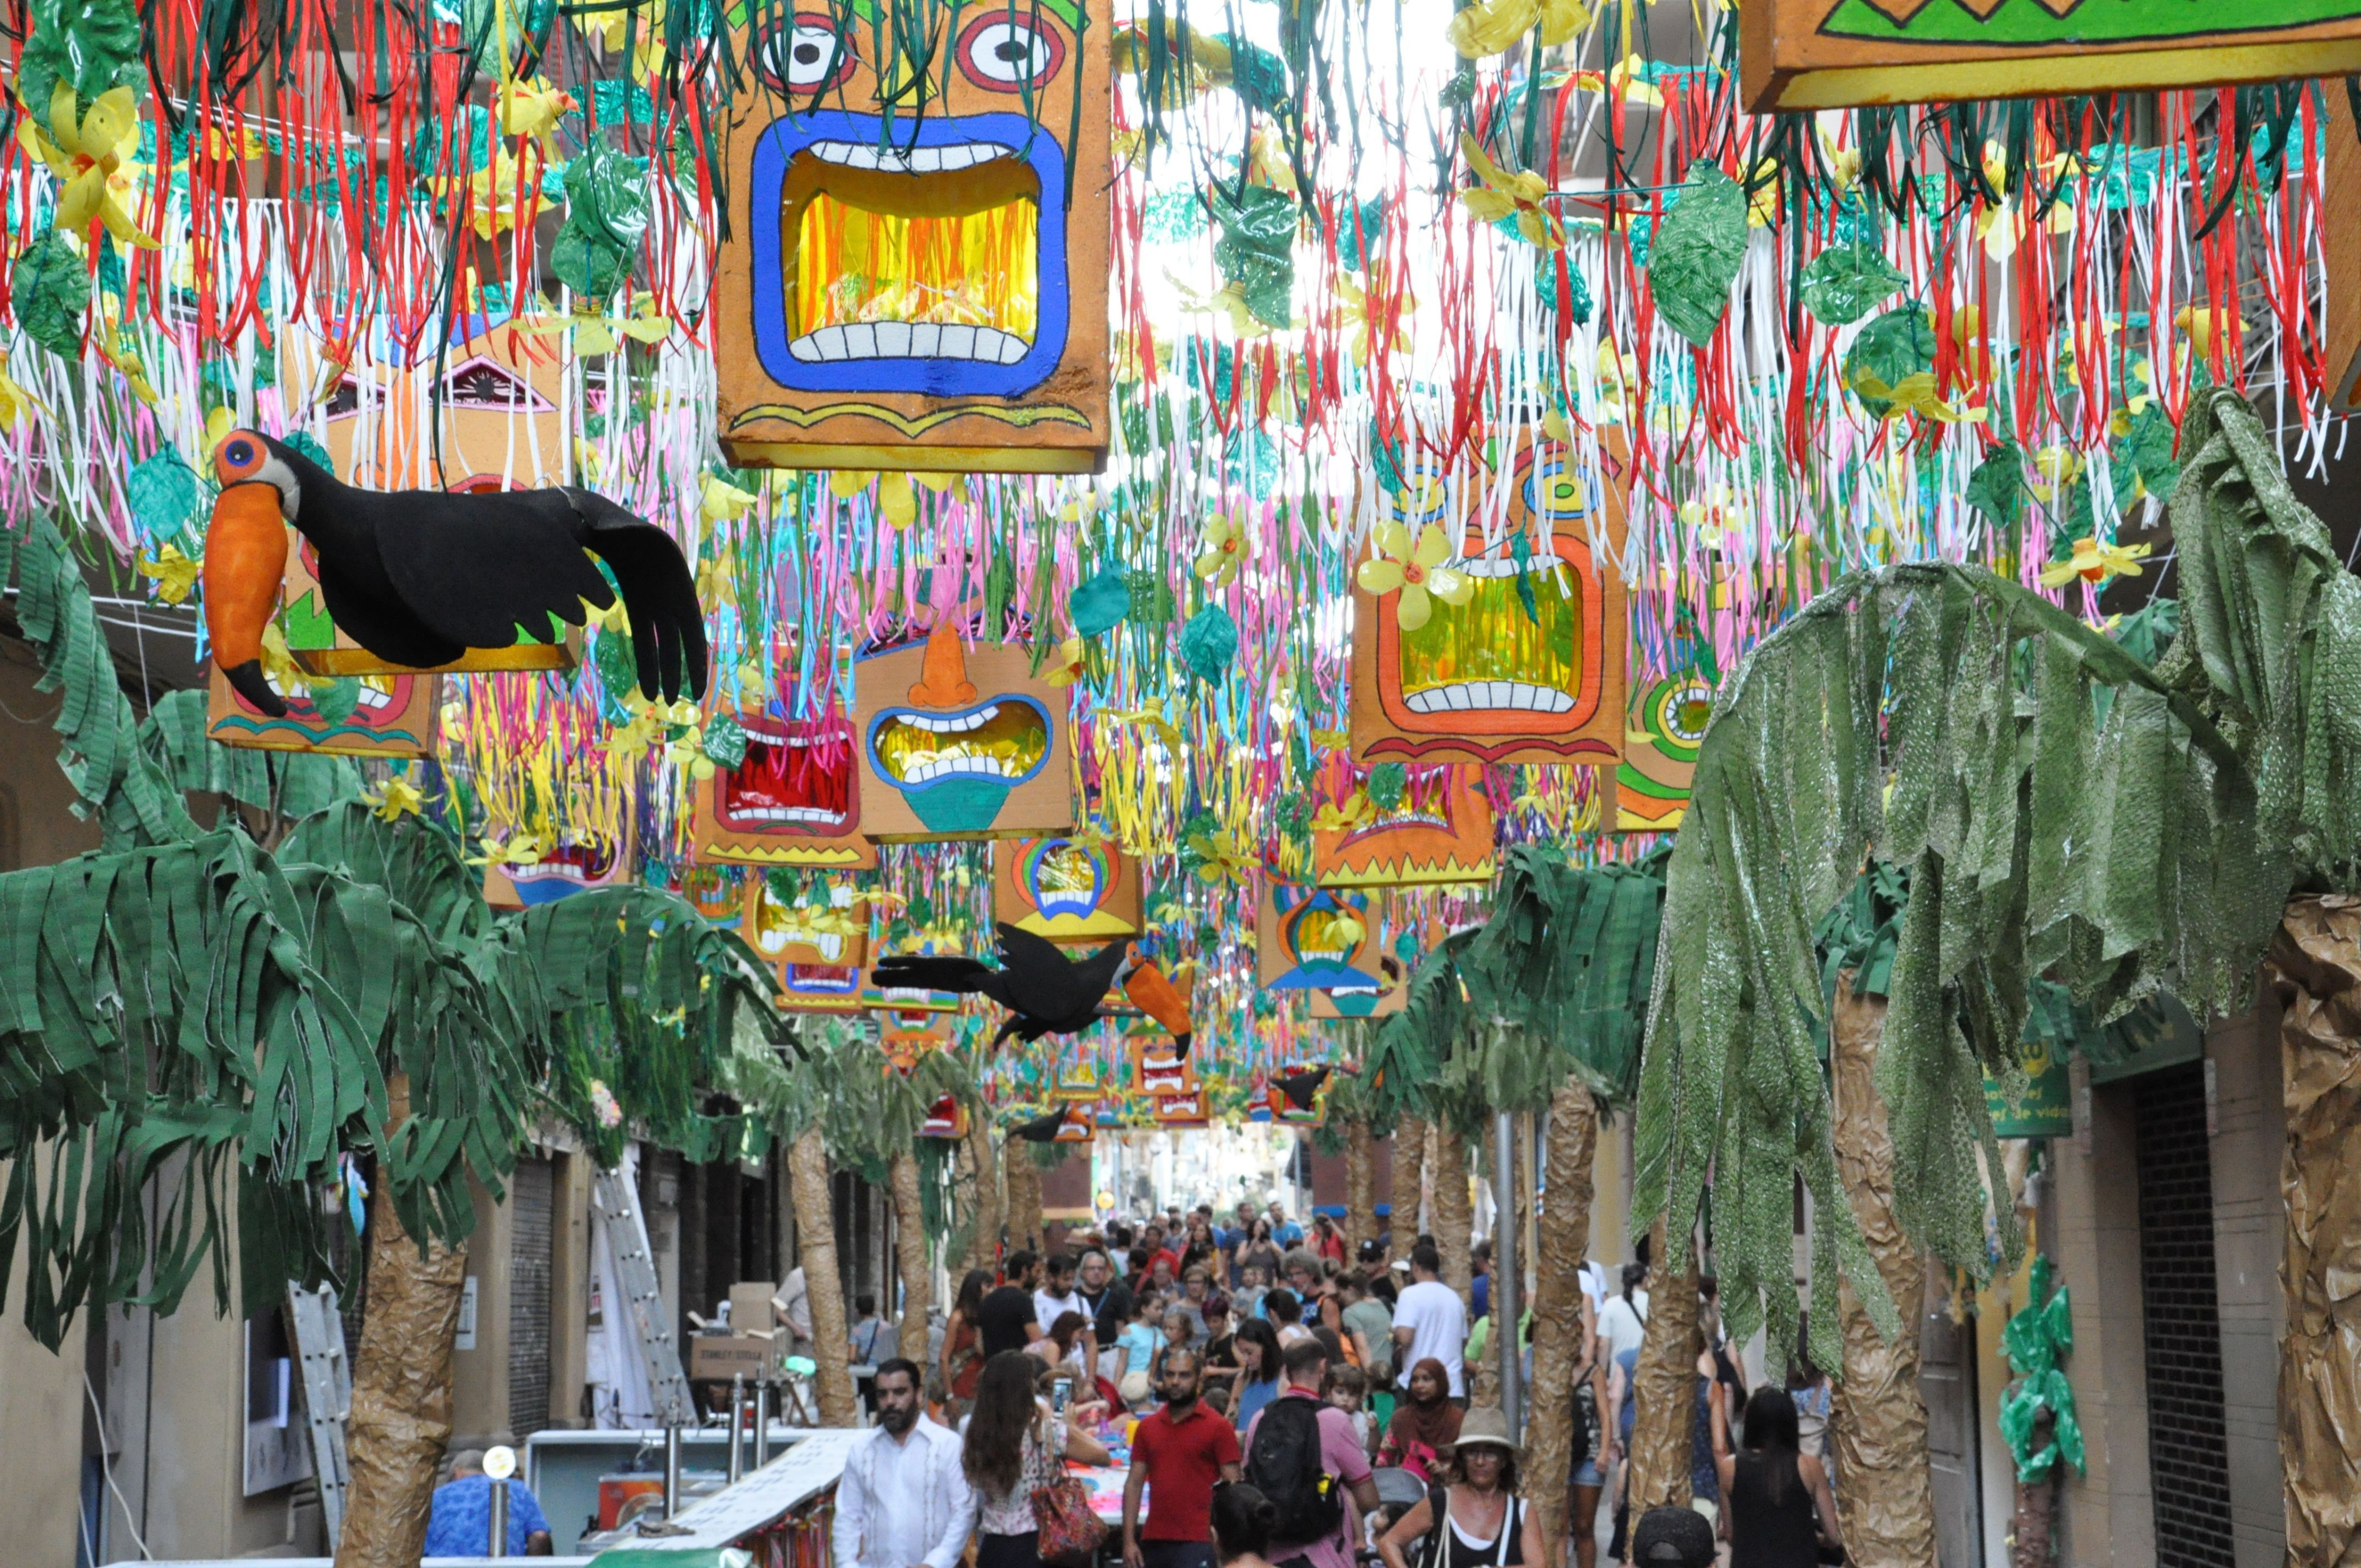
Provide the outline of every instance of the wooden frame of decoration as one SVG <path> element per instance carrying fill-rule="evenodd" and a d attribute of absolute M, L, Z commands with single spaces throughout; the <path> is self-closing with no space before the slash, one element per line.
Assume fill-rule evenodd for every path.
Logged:
<path fill-rule="evenodd" d="M 1354 582 L 1355 625 L 1349 714 L 1350 747 L 1356 762 L 1524 763 L 1609 762 L 1619 754 L 1622 734 L 1629 636 L 1627 593 L 1619 570 L 1594 559 L 1588 477 L 1575 467 L 1575 449 L 1523 433 L 1516 438 L 1508 505 L 1496 543 L 1484 545 L 1494 474 L 1488 468 L 1456 488 L 1422 479 L 1382 503 L 1414 543 L 1431 525 L 1455 533 L 1451 566 L 1476 579 L 1475 593 L 1464 607 L 1433 598 L 1425 624 L 1407 632 L 1397 622 L 1403 588 L 1376 595 Z M 1598 488 L 1600 535 L 1620 554 L 1627 541 L 1620 444 L 1603 446 Z M 1554 555 L 1515 560 L 1512 542 L 1545 525 Z M 1518 587 L 1521 576 L 1533 595 L 1530 611 Z"/>
<path fill-rule="evenodd" d="M 994 918 L 1060 944 L 1097 944 L 1137 937 L 1143 928 L 1141 872 L 1138 861 L 1111 841 L 1084 842 L 1062 836 L 1003 839 L 994 845 Z"/>
<path fill-rule="evenodd" d="M 290 709 L 282 718 L 268 717 L 230 686 L 216 663 L 209 670 L 206 737 L 224 744 L 257 749 L 384 758 L 424 758 L 434 754 L 441 702 L 441 676 L 423 673 L 348 677 L 357 683 L 354 706 L 344 720 L 332 722 L 320 713 L 311 688 L 299 680 L 291 690 L 272 680 Z"/>
<path fill-rule="evenodd" d="M 759 81 L 729 129 L 730 240 L 721 247 L 716 279 L 719 437 L 731 462 L 743 466 L 917 471 L 1088 473 L 1102 469 L 1110 439 L 1107 289 L 1110 278 L 1112 13 L 1085 0 L 1045 0 L 1014 14 L 974 12 L 926 59 L 870 60 L 874 40 L 896 41 L 896 28 L 870 27 L 878 0 L 856 0 L 845 10 L 778 11 L 771 37 L 744 40 Z M 924 114 L 882 103 L 881 82 L 933 83 Z M 1001 286 L 1010 277 L 1031 280 L 1029 291 Z"/>
<path fill-rule="evenodd" d="M 1033 674 L 1029 652 L 1007 643 L 965 648 L 957 630 L 946 620 L 922 642 L 868 656 L 856 663 L 857 702 L 853 723 L 863 834 L 880 842 L 999 839 L 1070 834 L 1074 817 L 1065 691 Z"/>
<path fill-rule="evenodd" d="M 2349 0 L 1744 0 L 1741 6 L 1741 86 L 1751 111 L 1763 113 L 1906 103 L 2103 93 L 2351 74 L 2361 70 L 2361 5 Z"/>

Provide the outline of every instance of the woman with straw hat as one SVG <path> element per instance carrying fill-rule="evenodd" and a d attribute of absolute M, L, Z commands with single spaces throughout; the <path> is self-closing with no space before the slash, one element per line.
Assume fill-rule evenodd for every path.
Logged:
<path fill-rule="evenodd" d="M 1505 1417 L 1496 1408 L 1479 1407 L 1466 1411 L 1457 1434 L 1445 1485 L 1437 1486 L 1379 1539 L 1377 1549 L 1387 1568 L 1546 1568 L 1538 1526 L 1530 1508 L 1517 1494 L 1518 1449 Z"/>

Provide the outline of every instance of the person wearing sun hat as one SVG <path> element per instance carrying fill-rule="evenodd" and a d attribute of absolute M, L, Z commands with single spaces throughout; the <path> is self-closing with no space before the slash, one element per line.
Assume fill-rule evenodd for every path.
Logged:
<path fill-rule="evenodd" d="M 1539 1527 L 1532 1509 L 1517 1494 L 1519 1449 L 1506 1418 L 1496 1407 L 1474 1407 L 1466 1412 L 1455 1441 L 1445 1484 L 1434 1486 L 1377 1542 L 1385 1568 L 1546 1568 Z"/>

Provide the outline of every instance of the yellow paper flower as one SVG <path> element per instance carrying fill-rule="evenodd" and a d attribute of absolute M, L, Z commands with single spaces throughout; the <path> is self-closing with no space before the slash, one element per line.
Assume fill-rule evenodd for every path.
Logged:
<path fill-rule="evenodd" d="M 1781 184 L 1777 177 L 1775 161 L 1768 159 L 1759 161 L 1749 173 L 1746 183 L 1751 186 L 1762 182 L 1749 197 L 1749 225 L 1754 227 L 1769 226 L 1777 221 L 1782 198 Z"/>
<path fill-rule="evenodd" d="M 1083 671 L 1084 654 L 1082 641 L 1078 635 L 1064 640 L 1043 672 L 1043 677 L 1050 685 L 1062 687 L 1070 686 L 1080 678 Z"/>
<path fill-rule="evenodd" d="M 2151 546 L 2144 543 L 2125 546 L 2086 536 L 2073 540 L 2071 558 L 2049 564 L 2040 574 L 2039 582 L 2046 587 L 2059 587 L 2079 576 L 2092 584 L 2102 584 L 2114 576 L 2136 576 L 2144 574 L 2137 563 L 2150 554 Z"/>
<path fill-rule="evenodd" d="M 19 141 L 60 183 L 54 217 L 57 229 L 79 233 L 101 222 L 118 242 L 146 248 L 159 248 L 159 242 L 138 228 L 119 199 L 121 192 L 111 182 L 122 166 L 122 152 L 137 142 L 137 98 L 128 86 L 110 89 L 77 122 L 75 89 L 61 82 L 53 93 L 49 107 L 50 131 L 44 133 L 28 114 L 19 126 Z"/>
<path fill-rule="evenodd" d="M 1853 378 L 1854 390 L 1866 400 L 1882 400 L 1889 403 L 1882 418 L 1890 421 L 1908 412 L 1943 423 L 1981 422 L 1986 418 L 1986 410 L 1949 403 L 1938 395 L 1936 377 L 1930 370 L 1915 372 L 1891 387 L 1864 367 Z"/>
<path fill-rule="evenodd" d="M 1356 579 L 1364 590 L 1378 596 L 1399 589 L 1401 596 L 1397 608 L 1397 626 L 1405 630 L 1417 630 L 1431 618 L 1433 598 L 1438 598 L 1455 606 L 1466 604 L 1476 589 L 1474 580 L 1443 565 L 1454 554 L 1451 543 L 1443 527 L 1432 523 L 1412 542 L 1408 530 L 1396 522 L 1380 521 L 1373 531 L 1373 542 L 1382 556 L 1361 563 Z"/>
<path fill-rule="evenodd" d="M 700 561 L 696 572 L 695 589 L 699 602 L 709 611 L 724 605 L 735 609 L 738 604 L 736 563 L 733 551 L 725 551 L 719 556 Z"/>
<path fill-rule="evenodd" d="M 1145 729 L 1161 739 L 1176 755 L 1183 745 L 1183 734 L 1170 716 L 1162 700 L 1159 699 L 1136 708 L 1103 710 L 1102 717 L 1120 724 Z"/>
<path fill-rule="evenodd" d="M 1168 268 L 1166 277 L 1180 294 L 1184 313 L 1225 315 L 1229 321 L 1235 335 L 1242 339 L 1251 339 L 1268 335 L 1272 329 L 1251 311 L 1246 303 L 1242 281 L 1231 281 L 1210 296 L 1201 294 L 1173 275 Z"/>
<path fill-rule="evenodd" d="M 12 428 L 26 418 L 28 412 L 48 413 L 46 406 L 0 370 L 0 428 Z"/>
<path fill-rule="evenodd" d="M 1202 538 L 1202 548 L 1193 563 L 1193 574 L 1214 587 L 1227 587 L 1236 579 L 1246 555 L 1247 540 L 1243 522 L 1217 513 L 1206 523 Z"/>
<path fill-rule="evenodd" d="M 1545 47 L 1567 42 L 1588 24 L 1591 13 L 1582 0 L 1484 0 L 1455 14 L 1445 34 L 1461 57 L 1472 60 L 1485 59 L 1506 52 L 1538 26 Z"/>
<path fill-rule="evenodd" d="M 1341 804 L 1323 802 L 1313 814 L 1311 825 L 1315 833 L 1349 833 L 1367 824 L 1374 816 L 1374 807 L 1365 792 L 1356 790 Z"/>
<path fill-rule="evenodd" d="M 715 474 L 708 472 L 702 477 L 700 485 L 701 512 L 708 520 L 718 522 L 735 521 L 745 516 L 758 501 L 757 496 L 732 484 Z"/>
<path fill-rule="evenodd" d="M 437 196 L 460 204 L 459 214 L 479 237 L 489 239 L 516 226 L 528 203 L 527 193 L 538 189 L 542 177 L 543 159 L 537 148 L 530 148 L 522 159 L 504 146 L 496 146 L 486 167 L 465 175 L 442 176 L 424 182 Z"/>
<path fill-rule="evenodd" d="M 1199 833 L 1190 837 L 1186 842 L 1198 857 L 1196 874 L 1200 880 L 1215 886 L 1245 884 L 1252 872 L 1252 861 L 1240 851 L 1233 839 L 1225 832 L 1218 834 Z"/>
<path fill-rule="evenodd" d="M 1347 334 L 1348 352 L 1356 364 L 1365 367 L 1368 363 L 1373 337 L 1383 325 L 1378 319 L 1378 302 L 1370 292 L 1345 277 L 1337 278 L 1331 291 L 1341 309 L 1339 314 Z M 1411 338 L 1399 323 L 1388 341 L 1393 352 L 1407 355 L 1411 349 Z M 1415 307 L 1407 293 L 1400 300 L 1399 315 L 1406 318 Z"/>
<path fill-rule="evenodd" d="M 363 794 L 362 802 L 372 807 L 372 815 L 384 822 L 392 823 L 406 816 L 420 815 L 423 796 L 403 775 L 394 775 L 387 780 L 381 790 Z"/>
<path fill-rule="evenodd" d="M 533 137 L 539 142 L 544 156 L 554 159 L 558 154 L 553 137 L 561 116 L 580 107 L 574 96 L 535 76 L 501 82 L 499 91 L 501 129 L 504 135 Z"/>
<path fill-rule="evenodd" d="M 575 351 L 579 356 L 614 354 L 625 336 L 651 346 L 670 337 L 675 323 L 659 310 L 653 297 L 642 294 L 636 299 L 629 314 L 607 315 L 594 300 L 577 299 L 572 313 L 562 317 L 544 312 L 519 323 L 519 329 L 533 335 L 560 335 L 572 333 Z"/>
<path fill-rule="evenodd" d="M 153 557 L 143 555 L 137 560 L 137 568 L 141 575 L 155 580 L 159 587 L 158 598 L 164 603 L 177 606 L 186 601 L 203 572 L 202 558 L 192 560 L 174 545 L 167 543 Z"/>
<path fill-rule="evenodd" d="M 1547 251 L 1562 249 L 1566 238 L 1562 222 L 1542 203 L 1549 189 L 1542 175 L 1530 170 L 1510 174 L 1492 160 L 1472 134 L 1462 131 L 1461 151 L 1480 184 L 1459 191 L 1459 200 L 1478 220 L 1492 224 L 1513 214 L 1520 237 Z"/>
<path fill-rule="evenodd" d="M 2227 353 L 2229 345 L 2243 325 L 2235 311 L 2224 312 L 2203 306 L 2183 306 L 2174 315 L 2174 324 L 2189 336 L 2198 354 L 2211 356 L 2218 334 Z"/>
<path fill-rule="evenodd" d="M 2066 446 L 2053 444 L 2040 449 L 2033 455 L 2033 466 L 2039 477 L 2028 487 L 2037 497 L 2045 502 L 2052 501 L 2059 488 L 2070 483 L 2081 475 L 2083 466 L 2081 456 Z"/>

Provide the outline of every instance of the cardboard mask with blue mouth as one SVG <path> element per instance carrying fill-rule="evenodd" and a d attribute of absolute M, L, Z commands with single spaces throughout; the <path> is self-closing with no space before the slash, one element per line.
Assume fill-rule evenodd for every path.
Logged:
<path fill-rule="evenodd" d="M 1375 964 L 1374 920 L 1367 894 L 1354 890 L 1311 887 L 1271 881 L 1267 883 L 1257 922 L 1258 973 L 1263 990 L 1288 992 L 1334 991 L 1343 986 L 1349 995 L 1367 992 L 1373 1003 L 1383 984 Z"/>
<path fill-rule="evenodd" d="M 758 0 L 741 38 L 759 85 L 730 133 L 732 235 L 719 254 L 719 436 L 735 462 L 791 466 L 1038 472 L 1092 472 L 1103 462 L 1108 437 L 1106 333 L 1111 169 L 1108 25 L 1072 0 L 950 9 L 940 27 L 880 13 L 877 0 Z"/>
<path fill-rule="evenodd" d="M 1004 840 L 994 846 L 994 917 L 1059 943 L 1093 943 L 1138 935 L 1142 929 L 1139 862 L 1113 843 L 1052 837 Z"/>
<path fill-rule="evenodd" d="M 1064 691 L 1031 675 L 1029 655 L 1008 645 L 963 649 L 957 629 L 947 620 L 922 644 L 871 656 L 856 666 L 862 831 L 881 842 L 1003 838 L 1068 831 L 1073 817 Z"/>
<path fill-rule="evenodd" d="M 630 842 L 619 844 L 592 829 L 568 829 L 530 863 L 513 861 L 487 864 L 484 893 L 487 903 L 494 908 L 513 910 L 541 906 L 588 890 L 620 884 L 629 879 L 631 858 Z"/>

